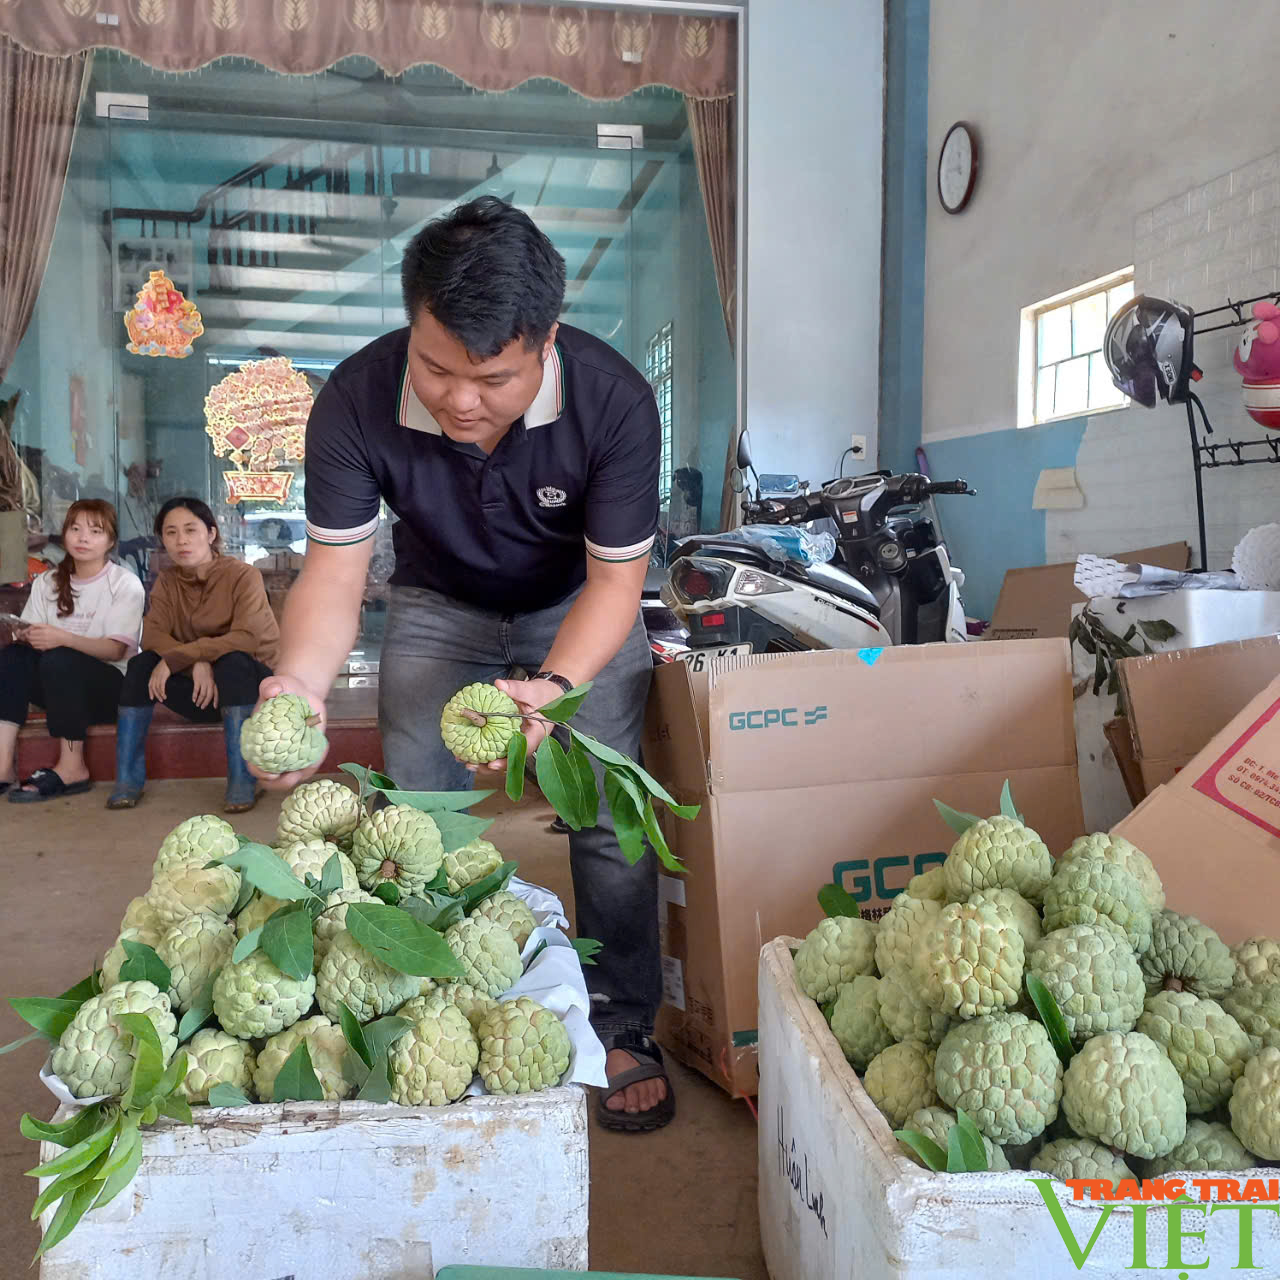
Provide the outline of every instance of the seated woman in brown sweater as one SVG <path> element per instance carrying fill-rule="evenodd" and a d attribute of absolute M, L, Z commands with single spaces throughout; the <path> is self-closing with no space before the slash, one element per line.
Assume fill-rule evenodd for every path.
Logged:
<path fill-rule="evenodd" d="M 239 813 L 254 807 L 258 788 L 239 751 L 240 728 L 255 707 L 259 682 L 270 674 L 278 652 L 279 632 L 259 570 L 222 554 L 218 526 L 209 506 L 195 497 L 178 497 L 163 504 L 154 526 L 174 566 L 159 573 L 142 626 L 141 652 L 129 662 L 121 693 L 117 735 L 116 783 L 107 808 L 132 808 L 139 802 L 145 782 L 145 743 L 155 703 L 160 702 L 190 721 L 224 724 L 227 767 L 224 812 Z"/>

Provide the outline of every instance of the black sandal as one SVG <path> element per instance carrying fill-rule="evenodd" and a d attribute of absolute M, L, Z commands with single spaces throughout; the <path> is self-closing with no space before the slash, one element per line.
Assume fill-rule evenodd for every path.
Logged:
<path fill-rule="evenodd" d="M 51 768 L 42 768 L 36 770 L 17 787 L 9 790 L 7 799 L 11 803 L 35 803 L 58 797 L 65 797 L 89 791 L 93 784 L 90 778 L 69 784 L 65 783 L 59 774 Z M 29 786 L 35 787 L 30 791 L 24 789 Z"/>
<path fill-rule="evenodd" d="M 623 1132 L 651 1132 L 666 1126 L 675 1117 L 676 1107 L 673 1085 L 665 1070 L 661 1050 L 649 1037 L 633 1032 L 622 1032 L 604 1038 L 606 1051 L 622 1050 L 640 1059 L 649 1059 L 611 1079 L 608 1086 L 597 1093 L 596 1110 L 597 1120 L 603 1128 Z M 658 1077 L 666 1082 L 666 1096 L 657 1106 L 635 1114 L 608 1108 L 607 1102 L 630 1085 Z"/>

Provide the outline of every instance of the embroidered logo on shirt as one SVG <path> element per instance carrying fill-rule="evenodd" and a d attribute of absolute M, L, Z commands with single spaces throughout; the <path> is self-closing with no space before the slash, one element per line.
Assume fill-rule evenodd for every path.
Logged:
<path fill-rule="evenodd" d="M 544 508 L 553 508 L 565 506 L 567 495 L 562 489 L 547 486 L 537 489 L 537 497 L 540 505 Z"/>

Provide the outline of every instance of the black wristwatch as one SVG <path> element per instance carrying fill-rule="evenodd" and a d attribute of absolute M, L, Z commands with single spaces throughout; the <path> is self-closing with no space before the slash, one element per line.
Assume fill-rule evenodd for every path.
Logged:
<path fill-rule="evenodd" d="M 567 678 L 557 673 L 546 670 L 541 670 L 533 678 L 536 680 L 542 680 L 554 683 L 566 693 L 570 692 L 574 686 Z"/>

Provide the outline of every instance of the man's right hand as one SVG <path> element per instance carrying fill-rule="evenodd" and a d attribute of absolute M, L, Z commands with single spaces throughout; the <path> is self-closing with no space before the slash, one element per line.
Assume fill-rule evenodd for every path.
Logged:
<path fill-rule="evenodd" d="M 255 713 L 266 700 L 284 694 L 293 693 L 305 698 L 317 717 L 318 726 L 323 733 L 326 727 L 325 699 L 300 680 L 287 674 L 274 674 L 262 680 L 259 690 L 259 700 L 255 708 Z M 319 763 L 306 769 L 275 775 L 266 774 L 246 760 L 246 765 L 250 772 L 261 780 L 266 788 L 272 790 L 290 790 L 313 775 L 319 767 Z"/>

